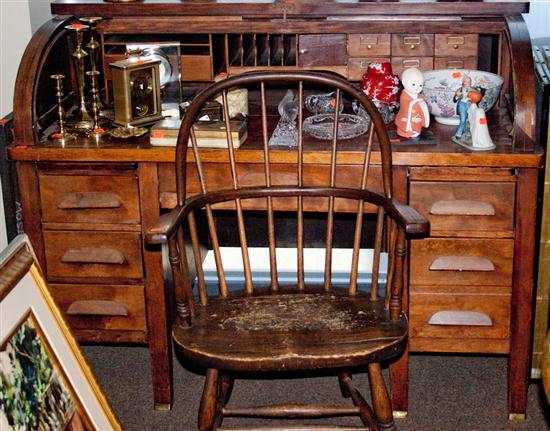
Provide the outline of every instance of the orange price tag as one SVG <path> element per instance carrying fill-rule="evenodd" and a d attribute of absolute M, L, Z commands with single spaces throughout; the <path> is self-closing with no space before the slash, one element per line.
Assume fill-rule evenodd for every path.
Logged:
<path fill-rule="evenodd" d="M 153 131 L 151 131 L 151 137 L 158 138 L 162 138 L 164 137 L 164 133 L 163 131 L 155 130 Z"/>
<path fill-rule="evenodd" d="M 479 120 L 479 124 L 486 125 L 487 123 L 487 118 L 480 118 Z"/>
<path fill-rule="evenodd" d="M 453 78 L 460 78 L 462 75 L 462 73 L 460 72 L 454 72 L 452 75 Z"/>

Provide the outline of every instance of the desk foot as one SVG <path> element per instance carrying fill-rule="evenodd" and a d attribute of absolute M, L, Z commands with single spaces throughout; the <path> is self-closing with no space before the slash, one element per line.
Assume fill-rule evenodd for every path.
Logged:
<path fill-rule="evenodd" d="M 171 409 L 171 404 L 169 403 L 155 403 L 154 405 L 154 409 L 157 411 L 170 411 Z"/>
<path fill-rule="evenodd" d="M 508 418 L 508 420 L 513 421 L 522 421 L 526 419 L 526 414 L 524 413 L 509 413 Z"/>
<path fill-rule="evenodd" d="M 408 413 L 407 411 L 393 411 L 393 415 L 394 419 L 404 419 L 407 417 Z"/>

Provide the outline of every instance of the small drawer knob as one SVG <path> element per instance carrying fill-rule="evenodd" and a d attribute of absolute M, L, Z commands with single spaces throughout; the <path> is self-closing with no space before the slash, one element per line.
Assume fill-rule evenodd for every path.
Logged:
<path fill-rule="evenodd" d="M 368 44 L 367 47 L 367 49 L 372 49 L 373 48 L 372 44 Z"/>
<path fill-rule="evenodd" d="M 453 47 L 454 49 L 458 49 L 459 47 L 459 45 L 458 44 L 454 44 Z"/>
<path fill-rule="evenodd" d="M 417 45 L 415 44 L 411 44 L 410 47 L 410 49 L 416 49 Z"/>

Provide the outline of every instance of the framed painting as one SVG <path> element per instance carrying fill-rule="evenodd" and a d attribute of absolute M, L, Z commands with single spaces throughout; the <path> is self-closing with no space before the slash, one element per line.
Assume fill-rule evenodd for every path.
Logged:
<path fill-rule="evenodd" d="M 21 234 L 0 255 L 0 430 L 7 430 L 70 431 L 109 430 L 122 430 L 121 426 L 107 401 L 68 326 L 48 289 L 27 237 Z"/>

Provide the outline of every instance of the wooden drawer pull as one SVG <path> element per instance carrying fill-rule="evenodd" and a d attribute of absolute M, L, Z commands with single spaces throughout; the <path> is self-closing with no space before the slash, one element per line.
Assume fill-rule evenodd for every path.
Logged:
<path fill-rule="evenodd" d="M 115 316 L 128 316 L 128 308 L 126 304 L 120 303 L 115 301 L 99 300 L 79 300 L 70 304 L 67 310 L 67 315 L 92 315 Z"/>
<path fill-rule="evenodd" d="M 482 312 L 472 311 L 445 310 L 443 311 L 438 311 L 431 316 L 428 323 L 431 325 L 452 325 L 475 326 L 492 326 L 493 324 L 491 317 Z"/>
<path fill-rule="evenodd" d="M 433 204 L 430 210 L 430 214 L 437 215 L 448 215 L 455 216 L 459 215 L 480 216 L 491 216 L 495 215 L 495 207 L 490 203 L 481 201 L 469 200 L 440 200 Z"/>
<path fill-rule="evenodd" d="M 106 208 L 117 208 L 121 207 L 121 200 L 119 196 L 113 193 L 95 192 L 76 192 L 72 193 L 66 193 L 58 206 L 59 209 L 83 209 Z"/>
<path fill-rule="evenodd" d="M 437 258 L 430 264 L 429 270 L 434 271 L 481 271 L 490 272 L 495 271 L 495 267 L 492 261 L 487 258 L 476 256 L 442 256 Z"/>
<path fill-rule="evenodd" d="M 61 260 L 65 263 L 88 263 L 111 264 L 124 264 L 126 261 L 125 256 L 119 250 L 107 248 L 84 247 L 77 249 L 70 249 L 65 252 Z"/>

